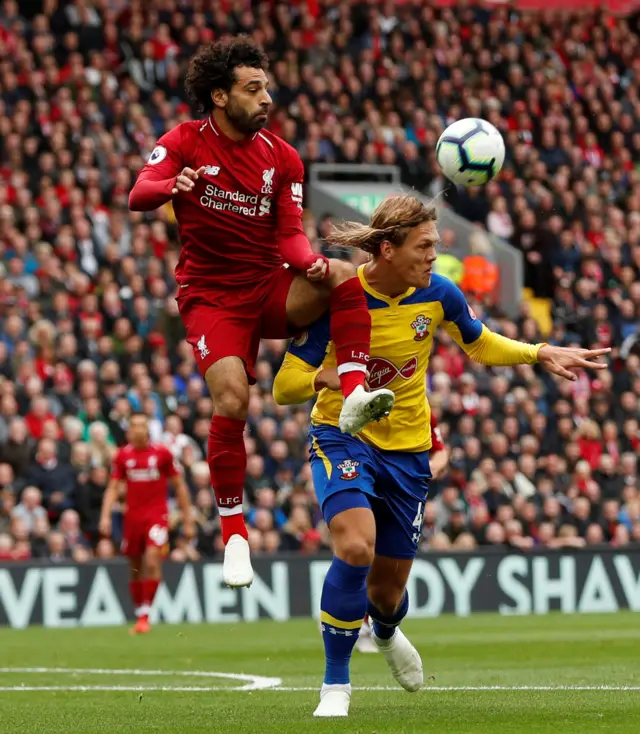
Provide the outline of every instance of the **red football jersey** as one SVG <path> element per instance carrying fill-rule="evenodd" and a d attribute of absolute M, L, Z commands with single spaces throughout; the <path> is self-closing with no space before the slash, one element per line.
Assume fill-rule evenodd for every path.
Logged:
<path fill-rule="evenodd" d="M 205 165 L 205 170 L 190 193 L 181 192 L 174 196 L 173 205 L 178 224 L 182 248 L 175 278 L 181 287 L 201 288 L 251 284 L 284 263 L 278 248 L 278 239 L 304 233 L 302 224 L 304 167 L 297 152 L 286 142 L 267 131 L 261 131 L 239 142 L 231 140 L 218 127 L 211 117 L 205 120 L 182 123 L 159 139 L 138 179 L 160 181 L 176 177 L 186 166 L 196 170 Z"/>
<path fill-rule="evenodd" d="M 112 478 L 127 481 L 126 512 L 132 514 L 141 515 L 166 514 L 168 494 L 167 479 L 174 477 L 180 473 L 173 456 L 166 446 L 150 444 L 147 448 L 137 449 L 129 444 L 118 450 L 113 460 Z"/>

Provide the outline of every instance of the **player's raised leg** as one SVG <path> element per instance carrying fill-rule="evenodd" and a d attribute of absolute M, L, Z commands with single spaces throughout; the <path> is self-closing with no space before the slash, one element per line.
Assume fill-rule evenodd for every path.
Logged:
<path fill-rule="evenodd" d="M 371 320 L 363 287 L 352 264 L 341 260 L 329 260 L 329 274 L 321 283 L 311 282 L 304 276 L 296 277 L 291 284 L 286 302 L 286 313 L 289 324 L 298 329 L 304 329 L 320 317 L 329 307 L 331 336 L 336 349 L 337 368 L 344 400 L 340 418 L 340 430 L 356 435 L 368 422 L 386 417 L 394 406 L 394 396 L 390 390 L 382 389 L 366 392 L 365 387 L 367 363 L 370 355 L 370 342 Z"/>
<path fill-rule="evenodd" d="M 223 569 L 223 581 L 231 587 L 249 586 L 253 580 L 253 571 L 250 558 L 247 530 L 243 513 L 243 495 L 246 466 L 246 454 L 243 434 L 247 415 L 249 396 L 249 386 L 245 365 L 239 357 L 227 356 L 217 361 L 207 369 L 205 379 L 214 403 L 215 414 L 212 418 L 208 442 L 208 459 L 213 487 L 220 515 L 222 535 L 225 546 Z"/>

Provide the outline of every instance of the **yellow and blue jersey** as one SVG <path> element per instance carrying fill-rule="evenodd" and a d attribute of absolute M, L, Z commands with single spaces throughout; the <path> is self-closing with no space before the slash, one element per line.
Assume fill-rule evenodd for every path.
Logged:
<path fill-rule="evenodd" d="M 385 451 L 420 452 L 431 448 L 430 409 L 426 393 L 426 378 L 435 330 L 441 325 L 472 359 L 484 364 L 503 365 L 536 362 L 538 345 L 521 344 L 491 332 L 476 317 L 459 288 L 444 276 L 433 274 L 428 288 L 410 288 L 404 293 L 394 298 L 379 293 L 366 281 L 364 264 L 357 271 L 366 294 L 372 321 L 370 360 L 368 366 L 370 388 L 375 389 L 384 387 L 394 391 L 396 398 L 395 407 L 389 416 L 379 422 L 368 424 L 358 437 L 370 445 Z M 274 395 L 278 403 L 287 404 L 304 402 L 315 395 L 314 381 L 319 370 L 337 367 L 335 349 L 330 337 L 329 315 L 312 325 L 307 333 L 291 344 L 274 384 Z M 341 392 L 322 389 L 310 416 L 313 426 L 337 426 L 342 403 Z"/>

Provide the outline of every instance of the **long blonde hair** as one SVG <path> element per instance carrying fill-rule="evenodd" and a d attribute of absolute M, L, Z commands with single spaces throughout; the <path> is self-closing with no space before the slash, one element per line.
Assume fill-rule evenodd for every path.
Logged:
<path fill-rule="evenodd" d="M 426 205 L 416 197 L 409 195 L 398 195 L 389 197 L 377 206 L 368 225 L 355 222 L 347 222 L 334 226 L 328 238 L 331 245 L 360 249 L 374 256 L 379 256 L 382 242 L 387 241 L 398 247 L 402 245 L 411 230 L 426 222 L 437 220 L 437 210 L 432 203 Z"/>

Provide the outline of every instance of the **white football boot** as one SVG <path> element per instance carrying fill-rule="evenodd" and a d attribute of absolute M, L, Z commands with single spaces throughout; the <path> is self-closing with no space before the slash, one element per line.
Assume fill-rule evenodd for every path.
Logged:
<path fill-rule="evenodd" d="M 391 639 L 382 639 L 377 637 L 373 631 L 372 636 L 373 640 L 385 659 L 395 680 L 406 690 L 410 692 L 418 691 L 423 686 L 423 665 L 419 653 L 400 629 L 397 627 Z"/>
<path fill-rule="evenodd" d="M 378 648 L 372 638 L 372 630 L 370 625 L 366 620 L 362 625 L 355 646 L 360 653 L 378 653 Z"/>
<path fill-rule="evenodd" d="M 351 693 L 351 684 L 327 684 L 323 683 L 320 694 L 320 702 L 313 715 L 315 717 L 348 717 Z"/>
<path fill-rule="evenodd" d="M 228 586 L 233 588 L 250 586 L 254 577 L 254 573 L 251 563 L 249 543 L 245 538 L 238 534 L 231 536 L 224 550 L 223 575 L 223 582 Z"/>
<path fill-rule="evenodd" d="M 359 384 L 344 401 L 339 418 L 339 427 L 342 433 L 357 434 L 371 421 L 377 421 L 389 415 L 394 406 L 395 396 L 392 391 L 385 389 L 380 389 L 368 392 Z"/>

